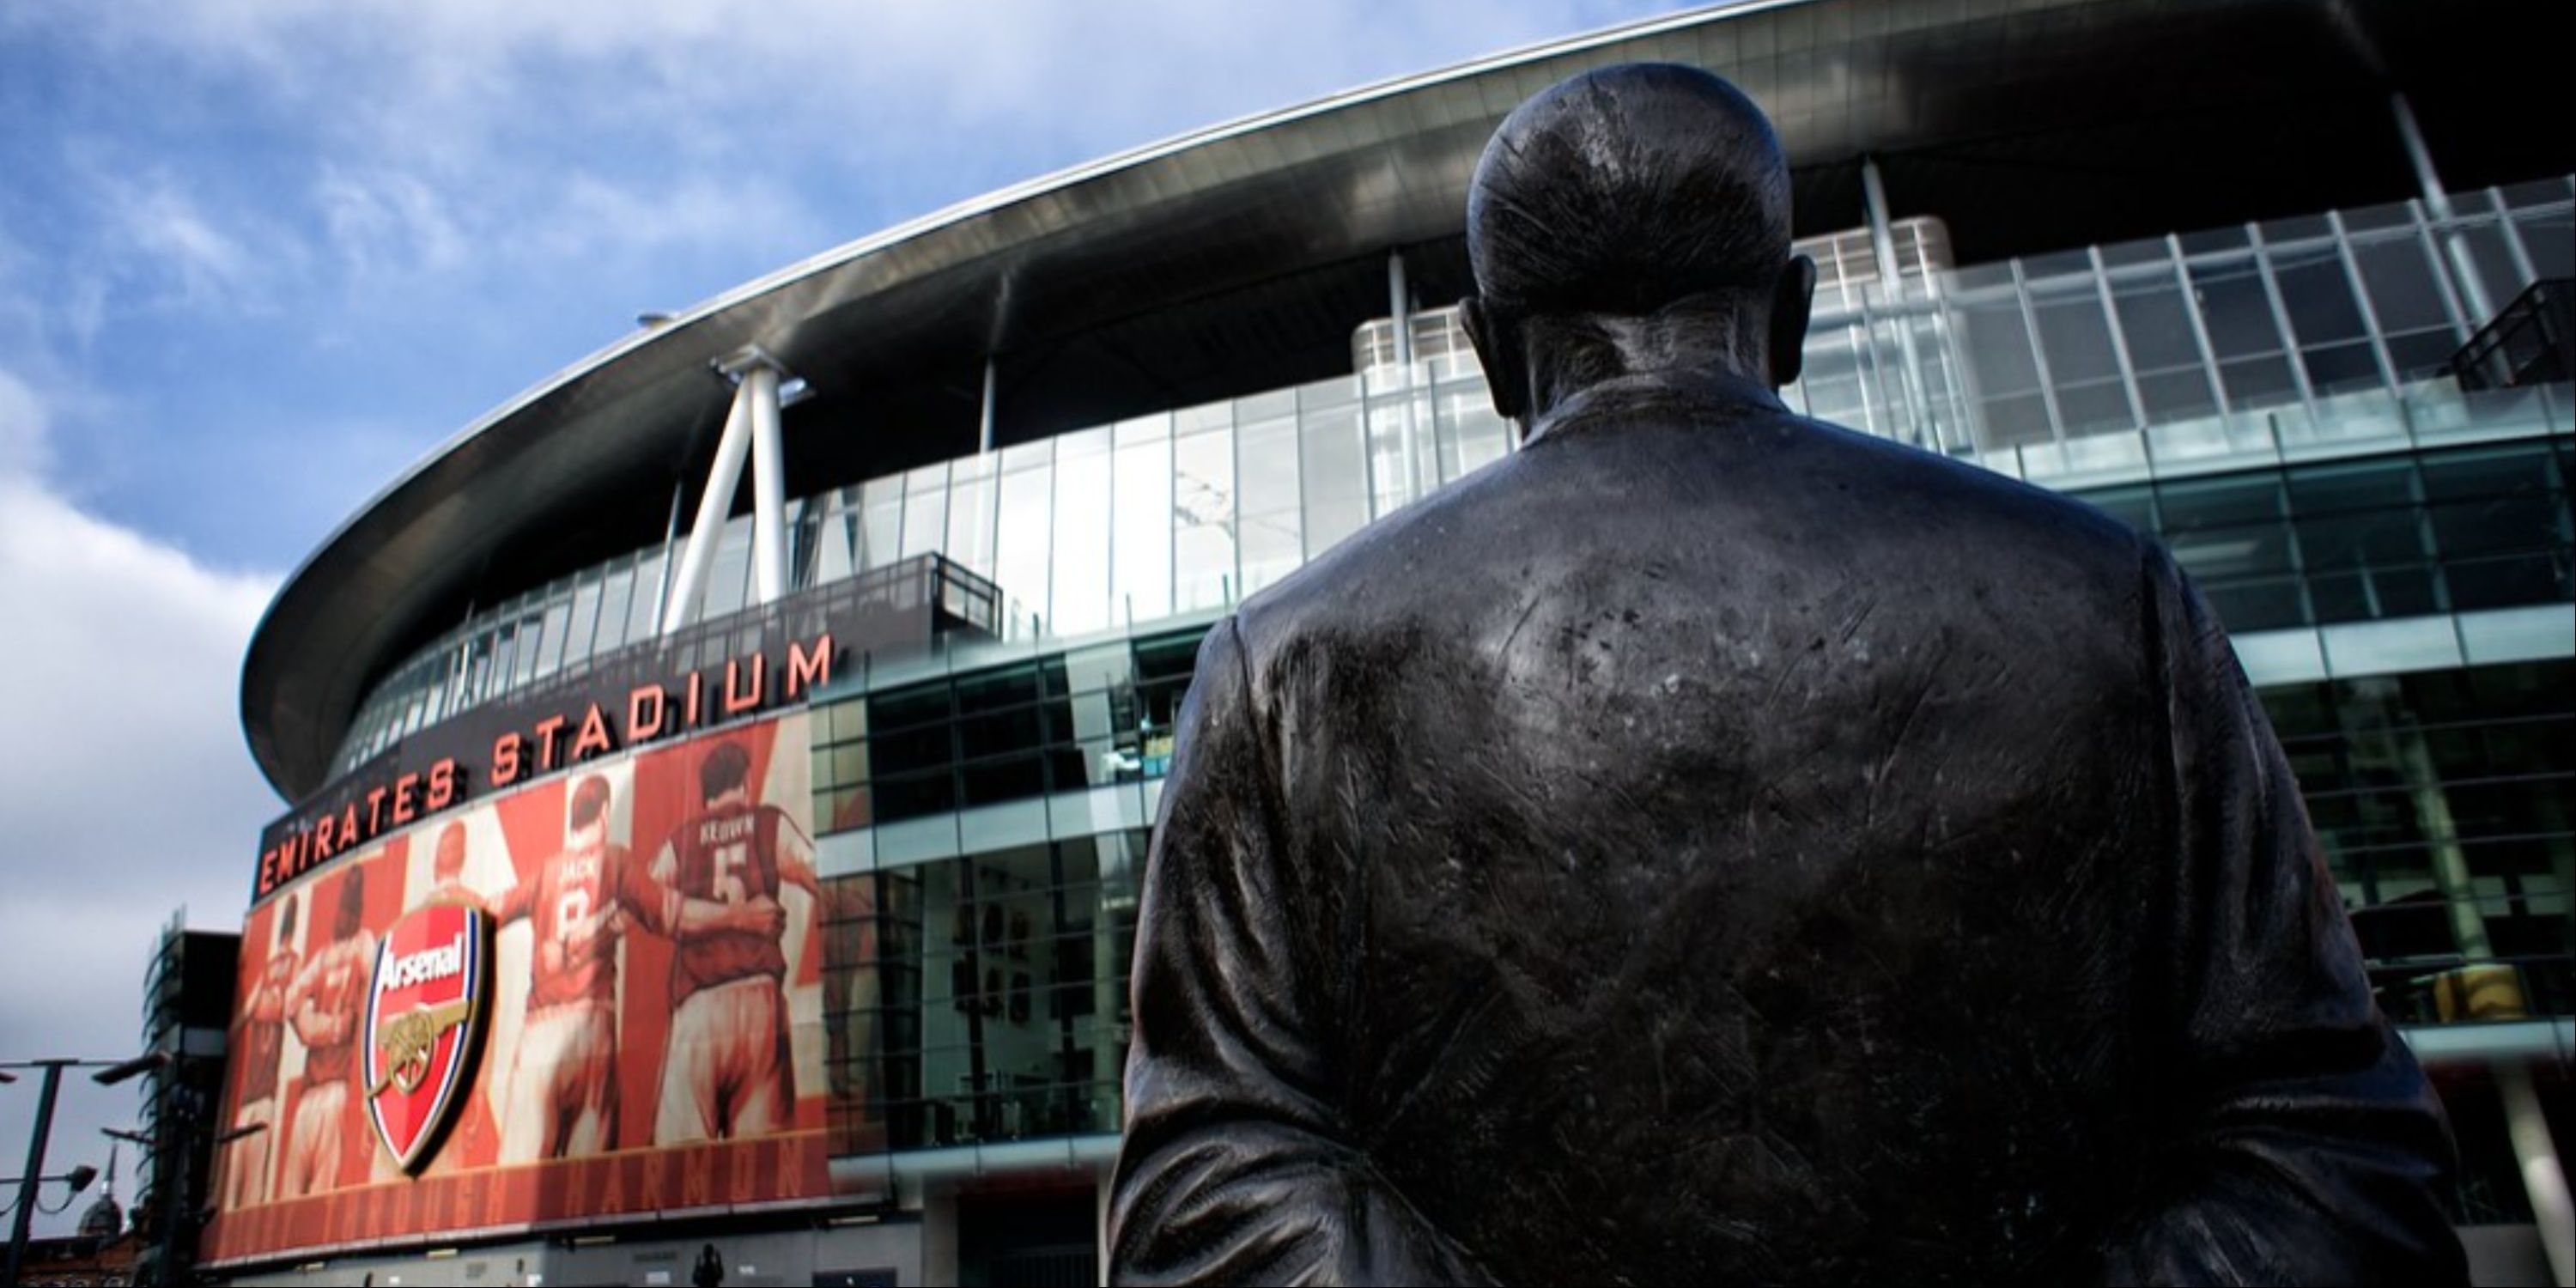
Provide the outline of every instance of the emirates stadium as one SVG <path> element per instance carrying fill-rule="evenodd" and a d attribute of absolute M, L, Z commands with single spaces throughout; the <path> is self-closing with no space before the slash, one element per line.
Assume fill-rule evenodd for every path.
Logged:
<path fill-rule="evenodd" d="M 1459 327 L 1467 179 L 1501 116 L 1559 78 L 1615 61 L 1689 62 L 1733 79 L 1771 114 L 1791 158 L 1799 245 L 1821 268 L 1796 410 L 2080 498 L 2166 543 L 2220 614 L 2288 752 L 2386 1010 L 2434 1077 L 2460 1143 L 2452 1210 L 2481 1279 L 2569 1281 L 2570 1020 L 2576 1009 L 2576 139 L 2559 124 L 2560 12 L 2542 0 L 1754 0 L 1563 39 L 1219 125 L 1029 182 L 832 249 L 625 335 L 467 426 L 344 521 L 285 582 L 249 645 L 240 692 L 247 744 L 287 808 L 243 854 L 248 895 L 219 1108 L 202 1127 L 200 1273 L 252 1284 L 606 1283 L 857 1284 L 1099 1283 L 1104 1192 L 1119 1141 L 1137 888 L 1200 636 L 1240 602 L 1374 521 L 1519 450 Z"/>

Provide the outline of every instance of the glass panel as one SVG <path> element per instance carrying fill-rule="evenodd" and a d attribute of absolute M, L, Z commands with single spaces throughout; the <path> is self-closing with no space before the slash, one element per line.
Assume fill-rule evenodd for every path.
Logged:
<path fill-rule="evenodd" d="M 788 499 L 785 504 L 784 530 L 787 548 L 784 552 L 787 593 L 801 592 L 818 584 L 818 568 L 822 515 L 830 499 L 827 495 L 821 497 Z"/>
<path fill-rule="evenodd" d="M 2431 266 L 2423 252 L 2422 243 L 2409 229 L 2404 236 L 2355 239 L 2354 255 L 2381 327 L 2392 335 L 2438 327 L 2448 334 L 2450 320 Z"/>
<path fill-rule="evenodd" d="M 549 597 L 543 617 L 540 649 L 534 674 L 539 677 L 551 675 L 560 668 L 564 660 L 566 636 L 572 618 L 570 597 L 561 591 Z"/>
<path fill-rule="evenodd" d="M 2103 381 L 2082 385 L 2061 385 L 2057 392 L 2058 408 L 2068 436 L 2078 436 L 2136 427 L 2137 417 L 2132 413 L 2124 386 L 2116 381 Z"/>
<path fill-rule="evenodd" d="M 512 689 L 523 687 L 533 678 L 542 642 L 542 617 L 533 611 L 524 611 L 518 622 L 517 636 L 512 658 L 509 684 Z"/>
<path fill-rule="evenodd" d="M 1506 456 L 1510 450 L 1511 424 L 1494 411 L 1489 389 L 1482 381 L 1454 386 L 1443 386 L 1440 399 L 1444 431 L 1455 438 L 1456 462 L 1443 477 L 1446 482 Z"/>
<path fill-rule="evenodd" d="M 995 575 L 995 526 L 998 483 L 995 457 L 985 456 L 957 461 L 950 491 L 947 533 L 943 552 L 951 559 L 984 577 Z"/>
<path fill-rule="evenodd" d="M 900 475 L 868 480 L 861 488 L 863 567 L 870 570 L 891 565 L 901 558 L 902 539 L 903 479 Z"/>
<path fill-rule="evenodd" d="M 858 568 L 854 552 L 859 530 L 859 516 L 854 507 L 856 489 L 840 489 L 818 500 L 821 515 L 816 537 L 818 547 L 815 556 L 816 584 L 827 584 L 847 578 Z"/>
<path fill-rule="evenodd" d="M 1982 447 L 2006 447 L 2019 443 L 2049 441 L 2053 436 L 2045 403 L 2037 393 L 2039 379 L 2035 356 L 2017 296 L 2008 293 L 1960 303 L 1954 311 L 1954 332 L 1981 400 Z M 1824 400 L 1816 401 L 1817 415 L 1831 419 Z"/>
<path fill-rule="evenodd" d="M 586 660 L 590 656 L 599 616 L 601 594 L 600 573 L 595 570 L 582 576 L 573 597 L 566 632 L 564 663 L 570 665 Z"/>
<path fill-rule="evenodd" d="M 1000 483 L 1000 522 L 995 579 L 1011 608 L 1011 625 L 1005 637 L 1017 637 L 1030 616 L 1044 616 L 1049 596 L 1049 569 L 1053 511 L 1052 502 L 1053 470 L 1049 458 L 1038 455 L 1026 468 L 1006 468 Z"/>
<path fill-rule="evenodd" d="M 1176 608 L 1182 611 L 1228 605 L 1235 599 L 1235 498 L 1234 437 L 1230 424 L 1213 432 L 1187 435 L 1173 441 L 1173 530 Z"/>
<path fill-rule="evenodd" d="M 697 620 L 704 620 L 740 610 L 744 606 L 748 583 L 752 517 L 745 515 L 728 521 L 722 529 L 716 553 L 709 572 Z"/>
<path fill-rule="evenodd" d="M 630 599 L 630 617 L 626 639 L 630 643 L 652 638 L 658 627 L 664 591 L 663 582 L 665 554 L 657 549 L 639 558 L 634 577 L 635 592 Z"/>
<path fill-rule="evenodd" d="M 1100 630 L 1110 625 L 1110 543 L 1112 463 L 1108 454 L 1095 450 L 1074 453 L 1071 440 L 1086 435 L 1071 435 L 1059 440 L 1059 457 L 1055 472 L 1054 532 L 1049 629 L 1056 634 L 1071 635 Z M 1093 431 L 1087 436 L 1105 439 L 1105 432 Z"/>
<path fill-rule="evenodd" d="M 2514 217 L 2523 245 L 2542 281 L 2576 276 L 2576 214 L 2563 207 L 2549 212 L 2521 211 Z"/>
<path fill-rule="evenodd" d="M 2330 621 L 2413 616 L 2441 611 L 2425 538 L 2425 524 L 2415 505 L 2416 476 L 2411 462 L 2399 461 L 2299 470 L 2291 476 L 2291 498 L 2299 520 L 2299 535 L 2318 620 Z"/>
<path fill-rule="evenodd" d="M 2425 458 L 2421 464 L 2431 522 L 2442 559 L 2453 609 L 2460 611 L 2562 601 L 2576 594 L 2568 554 L 2571 544 L 2569 505 L 2550 453 L 2544 449 L 2520 448 Z"/>
<path fill-rule="evenodd" d="M 2362 338 L 2366 330 L 2341 257 L 2331 246 L 2322 249 L 2276 252 L 2272 256 L 2273 269 L 2292 328 L 2303 347 Z"/>
<path fill-rule="evenodd" d="M 2275 405 L 2297 401 L 2298 391 L 2296 381 L 2286 360 L 2278 356 L 2234 359 L 2221 365 L 2222 382 L 2231 404 L 2241 409 Z"/>
<path fill-rule="evenodd" d="M 2131 358 L 2141 373 L 2200 367 L 2202 357 L 2178 287 L 2167 277 L 2155 282 L 2120 286 L 2114 298 Z"/>
<path fill-rule="evenodd" d="M 1132 432 L 1114 453 L 1114 501 L 1111 552 L 1114 563 L 1111 589 L 1113 620 L 1122 625 L 1168 617 L 1172 610 L 1172 528 L 1175 498 L 1171 440 L 1167 436 L 1146 432 L 1149 427 L 1167 425 L 1165 418 L 1153 418 Z"/>
<path fill-rule="evenodd" d="M 2140 394 L 2149 424 L 2163 424 L 2209 416 L 2216 413 L 2216 403 L 2206 374 L 2198 369 L 2188 369 L 2140 376 Z"/>
<path fill-rule="evenodd" d="M 948 467 L 943 463 L 909 472 L 904 478 L 905 495 L 902 521 L 901 556 L 906 559 L 941 553 L 947 535 Z"/>
<path fill-rule="evenodd" d="M 621 560 L 610 565 L 601 583 L 599 612 L 592 645 L 593 656 L 620 648 L 627 640 L 630 598 L 635 578 L 634 565 Z"/>
<path fill-rule="evenodd" d="M 1300 500 L 1300 472 L 1297 424 L 1292 417 L 1245 423 L 1239 431 L 1241 516 L 1238 532 L 1241 549 L 1242 582 L 1238 599 L 1271 583 L 1297 568 L 1303 561 L 1303 523 Z"/>
<path fill-rule="evenodd" d="M 2215 262 L 2193 265 L 2190 273 L 2213 348 L 2222 363 L 2243 357 L 2282 351 L 2283 343 L 2255 262 L 2251 256 L 2231 256 Z M 2236 395 L 2231 382 L 2230 397 Z"/>
<path fill-rule="evenodd" d="M 2383 383 L 2375 351 L 2366 341 L 2305 349 L 2301 357 L 2312 388 L 2320 396 L 2363 387 L 2379 386 Z"/>
<path fill-rule="evenodd" d="M 1305 557 L 1311 559 L 1366 523 L 1369 516 L 1369 498 L 1358 408 L 1346 406 L 1325 410 L 1302 412 L 1298 424 L 1300 475 L 1303 481 Z"/>
<path fill-rule="evenodd" d="M 2035 294 L 2034 310 L 2052 378 L 2064 388 L 2119 377 L 2113 343 L 2090 276 L 2079 283 Z"/>
<path fill-rule="evenodd" d="M 2160 484 L 2157 497 L 2166 539 L 2177 561 L 2193 578 L 2228 630 L 2240 632 L 2291 626 L 2307 621 L 2298 569 L 2297 548 L 2285 515 L 2286 498 L 2278 477 L 2267 476 Z"/>

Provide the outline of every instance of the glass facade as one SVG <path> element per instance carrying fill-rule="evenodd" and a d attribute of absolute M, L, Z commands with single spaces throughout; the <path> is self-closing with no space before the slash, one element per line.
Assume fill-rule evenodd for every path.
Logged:
<path fill-rule="evenodd" d="M 826 882 L 832 952 L 825 985 L 833 1090 L 832 1152 L 839 1156 L 1118 1131 L 1138 872 L 1146 855 L 1143 832 L 1113 832 L 906 867 L 832 877 Z"/>
<path fill-rule="evenodd" d="M 1192 628 L 874 692 L 861 699 L 818 707 L 815 816 L 828 831 L 899 823 L 926 817 L 1159 777 L 1171 758 L 1174 722 L 1204 628 Z"/>
<path fill-rule="evenodd" d="M 2432 221 L 2416 201 L 1951 269 L 1937 220 L 1893 225 L 1899 273 L 1883 276 L 1865 231 L 1802 240 L 1822 269 L 1804 378 L 1783 393 L 1800 410 L 2067 491 L 2568 430 L 2576 421 L 2562 388 L 2462 393 L 2445 364 L 2484 319 L 2468 316 L 2454 259 L 2468 262 L 2490 299 L 2510 299 L 2537 279 L 2576 275 L 2576 180 L 2561 178 L 2455 195 L 2452 220 Z M 1072 639 L 1223 607 L 1277 580 L 1368 522 L 1513 450 L 1452 308 L 1414 314 L 1414 368 L 1394 367 L 1391 325 L 1381 319 L 1354 334 L 1360 374 L 1134 419 L 863 482 L 787 504 L 792 588 L 815 586 L 933 551 L 1002 586 L 1006 639 Z M 484 609 L 395 669 L 361 707 L 334 766 L 344 772 L 407 732 L 656 631 L 667 594 L 668 549 L 657 545 Z M 2398 615 L 2404 602 L 2467 605 L 2538 569 L 2498 551 L 2490 578 L 2459 570 L 2462 547 L 2433 530 L 2413 552 L 2395 526 L 2340 537 L 2308 522 L 2309 541 L 2265 543 L 2215 579 L 2297 581 L 2320 559 L 2352 565 L 2287 595 L 2248 587 L 2230 624 Z M 745 606 L 750 516 L 727 524 L 698 616 Z M 2303 473 L 2306 497 L 2240 498 L 2277 519 L 2333 509 L 2332 491 L 2378 488 L 2358 473 L 2340 484 Z M 2429 473 L 2412 481 L 2428 519 L 2464 512 Z"/>
<path fill-rule="evenodd" d="M 2564 436 L 2411 454 L 2268 468 L 2073 493 L 2167 544 L 2233 633 L 2576 601 L 2576 573 L 2569 556 L 2576 543 L 2568 483 L 2576 453 Z"/>
<path fill-rule="evenodd" d="M 2431 1023 L 2470 1018 L 2455 985 L 2457 968 L 2491 963 L 2512 968 L 2523 1010 L 2536 1014 L 2576 1014 L 2570 955 L 2576 954 L 2576 823 L 2569 806 L 2576 789 L 2576 663 L 2564 660 L 2278 687 L 2262 692 L 2371 965 L 2383 1009 L 2399 1023 Z"/>
<path fill-rule="evenodd" d="M 1169 772 L 1175 723 L 1205 627 L 1195 627 L 816 702 L 812 709 L 815 807 L 830 898 L 826 994 L 842 1120 L 834 1124 L 836 1155 L 1118 1131 L 1136 891 L 1149 837 L 1140 793 Z M 935 851 L 905 847 L 922 823 L 935 825 L 950 843 Z M 1100 793 L 1129 793 L 1132 810 L 1090 808 Z"/>

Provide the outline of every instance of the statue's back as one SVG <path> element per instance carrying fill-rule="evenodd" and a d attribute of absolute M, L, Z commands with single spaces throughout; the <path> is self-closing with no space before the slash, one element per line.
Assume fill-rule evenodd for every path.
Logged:
<path fill-rule="evenodd" d="M 2107 1165 L 2136 1150 L 2144 1088 L 2130 1029 L 2134 953 L 2103 950 L 2137 925 L 2174 845 L 2149 765 L 2162 758 L 2146 549 L 2123 529 L 2083 507 L 1917 453 L 1754 408 L 1724 409 L 1661 390 L 1597 400 L 1485 475 L 1361 536 L 1242 615 L 1254 686 L 1279 704 L 1292 848 L 1364 889 L 1348 1040 L 1353 1109 L 1390 1176 L 1432 1220 L 1521 1277 L 1572 1280 L 1973 1275 L 2047 1254 Z"/>

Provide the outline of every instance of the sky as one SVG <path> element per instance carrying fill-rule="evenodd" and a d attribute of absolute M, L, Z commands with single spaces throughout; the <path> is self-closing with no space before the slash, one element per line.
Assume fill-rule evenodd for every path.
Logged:
<path fill-rule="evenodd" d="M 1208 124 L 1671 8 L 1616 0 L 1225 0 L 774 1 L 757 7 L 633 0 L 8 0 L 0 4 L 0 705 L 0 1060 L 133 1053 L 145 956 L 177 908 L 196 928 L 237 930 L 261 824 L 283 808 L 251 763 L 237 719 L 238 666 L 249 634 L 284 575 L 351 511 L 474 418 L 619 337 L 642 311 L 674 311 L 823 250 L 986 192 Z M 107 1162 L 101 1127 L 133 1124 L 135 1097 L 68 1080 L 46 1171 Z M 36 1101 L 34 1078 L 0 1086 L 0 1171 L 16 1176 Z M 79 1203 L 38 1230 L 68 1229 Z"/>

